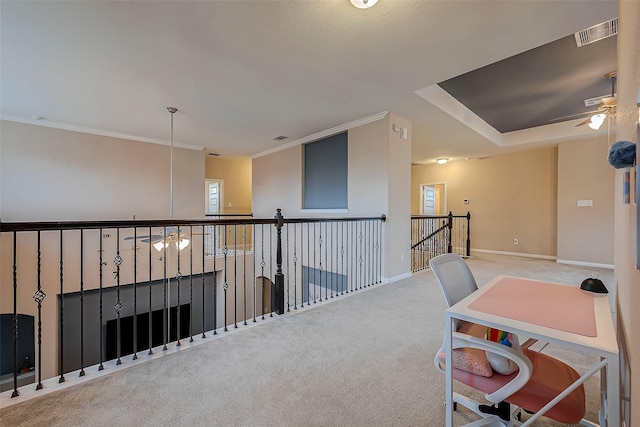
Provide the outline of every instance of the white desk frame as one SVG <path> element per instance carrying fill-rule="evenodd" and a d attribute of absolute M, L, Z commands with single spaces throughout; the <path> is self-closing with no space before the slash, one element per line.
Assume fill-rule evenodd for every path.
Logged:
<path fill-rule="evenodd" d="M 453 388 L 451 367 L 452 341 L 452 335 L 455 319 L 458 319 L 512 332 L 524 337 L 534 338 L 540 341 L 559 345 L 576 352 L 599 356 L 603 365 L 601 379 L 601 393 L 600 426 L 615 427 L 620 427 L 619 353 L 609 301 L 607 294 L 594 294 L 594 308 L 597 332 L 597 337 L 590 337 L 486 313 L 470 309 L 469 306 L 505 276 L 501 275 L 491 281 L 447 310 L 445 314 L 445 338 L 444 347 L 447 351 L 446 370 L 446 427 L 452 427 Z M 576 286 L 544 281 L 561 286 L 574 286 L 577 292 L 584 292 Z M 544 307 L 540 307 L 540 313 L 544 313 Z M 594 373 L 599 370 L 595 368 Z"/>

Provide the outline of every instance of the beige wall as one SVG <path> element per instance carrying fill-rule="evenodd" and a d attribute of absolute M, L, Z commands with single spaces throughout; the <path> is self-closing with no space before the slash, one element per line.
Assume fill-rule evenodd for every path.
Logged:
<path fill-rule="evenodd" d="M 2 208 L 0 215 L 5 222 L 22 221 L 113 220 L 130 219 L 135 214 L 138 219 L 166 219 L 169 215 L 170 147 L 11 122 L 2 121 L 0 128 L 0 149 L 3 153 L 0 165 Z M 202 218 L 204 213 L 204 158 L 200 151 L 174 148 L 174 218 Z M 47 257 L 42 260 L 42 288 L 48 296 L 43 306 L 43 336 L 50 340 L 43 344 L 43 376 L 48 377 L 56 372 L 55 342 L 58 331 L 56 320 L 57 310 L 55 299 L 60 287 L 59 281 L 49 279 L 59 277 L 59 261 L 57 256 Z M 36 238 L 34 234 L 21 233 L 18 248 L 18 262 L 20 266 L 30 265 L 34 268 L 21 268 L 19 274 L 18 305 L 21 313 L 35 315 L 37 306 L 32 300 L 37 281 L 35 256 Z M 2 251 L 0 282 L 0 311 L 12 312 L 12 259 L 3 255 L 13 253 L 10 234 L 3 232 L 0 243 Z M 65 234 L 66 250 L 64 254 L 65 292 L 77 291 L 80 282 L 78 270 L 79 246 L 77 233 Z M 98 281 L 96 266 L 100 264 L 98 251 L 86 249 L 97 247 L 98 231 L 88 231 L 85 236 L 85 289 L 96 288 Z M 42 232 L 42 252 L 58 254 L 58 232 Z M 129 248 L 121 253 L 125 261 L 121 275 L 124 281 L 131 281 L 132 277 L 128 261 L 134 251 Z M 114 285 L 112 258 L 108 258 L 104 286 Z M 114 253 L 115 241 L 114 236 L 104 240 L 104 253 Z M 160 274 L 162 270 L 158 267 L 155 274 Z"/>
<path fill-rule="evenodd" d="M 388 268 L 388 277 L 397 277 L 411 270 L 411 256 L 410 252 L 411 230 L 410 220 L 411 190 L 410 186 L 411 178 L 411 142 L 412 132 L 411 123 L 393 114 L 389 114 L 388 131 L 388 189 L 388 208 L 386 256 Z M 407 140 L 402 139 L 400 133 L 392 130 L 394 124 L 401 128 L 407 129 Z"/>
<path fill-rule="evenodd" d="M 640 409 L 637 392 L 640 388 L 640 316 L 640 265 L 638 265 L 638 237 L 640 219 L 637 205 L 623 203 L 621 198 L 623 170 L 615 170 L 615 274 L 618 299 L 618 328 L 619 344 L 622 356 L 622 381 L 623 387 L 622 400 L 622 411 L 629 427 L 640 426 Z M 640 87 L 640 2 L 619 0 L 618 4 L 620 21 L 620 30 L 617 43 L 618 57 L 618 112 L 616 116 L 617 140 L 631 141 L 638 144 L 638 120 L 636 103 Z M 640 150 L 636 150 L 636 175 L 640 164 Z M 632 389 L 636 390 L 636 404 L 632 399 Z"/>
<path fill-rule="evenodd" d="M 581 140 L 561 143 L 558 148 L 558 233 L 557 256 L 559 261 L 572 261 L 613 265 L 614 261 L 614 200 L 616 196 L 614 181 L 614 169 L 608 164 L 607 157 L 608 145 L 607 136 L 585 140 Z M 592 200 L 594 206 L 584 207 L 577 206 L 579 200 Z"/>
<path fill-rule="evenodd" d="M 284 216 L 293 217 L 300 217 L 302 202 L 302 146 L 297 146 L 261 157 L 253 159 L 252 180 L 252 206 L 255 216 L 259 218 L 271 217 L 276 213 L 276 209 L 281 208 Z"/>
<path fill-rule="evenodd" d="M 447 211 L 452 211 L 456 215 L 463 215 L 471 211 L 471 249 L 526 254 L 553 258 L 556 254 L 556 190 L 557 150 L 551 147 L 491 157 L 486 159 L 453 161 L 443 165 L 433 164 L 412 166 L 411 187 L 411 214 L 420 214 L 420 188 L 421 184 L 446 183 Z M 518 239 L 518 246 L 513 243 L 514 237 Z M 469 204 L 463 204 L 463 199 L 469 199 Z"/>
<path fill-rule="evenodd" d="M 229 159 L 207 156 L 205 162 L 205 178 L 223 181 L 223 201 L 220 213 L 230 214 L 243 213 L 252 213 L 251 201 L 252 197 L 252 163 L 251 159 Z"/>
<path fill-rule="evenodd" d="M 1 121 L 0 133 L 2 149 L 1 179 L 2 210 L 0 214 L 3 221 L 35 221 L 129 219 L 135 214 L 137 219 L 160 219 L 169 217 L 170 147 L 6 121 Z M 204 160 L 202 152 L 178 148 L 174 148 L 174 218 L 202 218 L 204 213 Z"/>
<path fill-rule="evenodd" d="M 409 192 L 410 174 L 410 123 L 392 114 L 383 119 L 349 130 L 348 143 L 348 213 L 331 211 L 323 213 L 317 210 L 307 211 L 302 210 L 302 146 L 295 146 L 288 149 L 257 158 L 253 160 L 253 210 L 257 217 L 273 216 L 277 208 L 281 208 L 285 217 L 335 216 L 378 216 L 384 214 L 389 218 L 384 227 L 386 235 L 385 256 L 388 264 L 384 267 L 383 277 L 391 278 L 410 272 L 409 242 L 410 238 L 410 196 Z M 408 128 L 409 140 L 401 140 L 398 132 L 391 131 L 393 123 Z"/>

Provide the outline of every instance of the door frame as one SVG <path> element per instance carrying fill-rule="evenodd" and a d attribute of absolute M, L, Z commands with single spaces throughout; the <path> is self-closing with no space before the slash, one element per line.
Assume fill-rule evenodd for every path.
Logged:
<path fill-rule="evenodd" d="M 424 191 L 425 187 L 431 187 L 442 188 L 442 193 L 439 197 L 441 205 L 440 213 L 435 215 L 446 215 L 448 211 L 447 208 L 447 195 L 446 182 L 435 182 L 433 183 L 424 183 L 420 184 L 419 189 L 419 205 L 420 215 L 424 215 Z"/>

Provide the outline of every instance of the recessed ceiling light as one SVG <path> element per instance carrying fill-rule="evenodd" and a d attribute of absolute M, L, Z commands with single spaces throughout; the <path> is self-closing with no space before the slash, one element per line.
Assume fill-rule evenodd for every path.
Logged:
<path fill-rule="evenodd" d="M 208 156 L 217 157 L 221 155 L 219 153 L 211 152 L 207 154 Z"/>
<path fill-rule="evenodd" d="M 37 121 L 45 119 L 44 118 L 44 117 L 37 115 L 33 115 L 30 117 L 34 120 L 38 120 Z"/>
<path fill-rule="evenodd" d="M 445 164 L 447 163 L 449 159 L 447 158 L 440 158 L 435 161 L 439 164 Z"/>
<path fill-rule="evenodd" d="M 285 136 L 280 135 L 282 136 L 278 136 L 274 138 L 273 139 L 273 140 L 280 141 L 288 138 Z"/>

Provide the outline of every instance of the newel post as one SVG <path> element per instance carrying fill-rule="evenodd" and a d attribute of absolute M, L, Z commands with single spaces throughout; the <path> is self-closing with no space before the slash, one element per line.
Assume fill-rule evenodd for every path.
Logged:
<path fill-rule="evenodd" d="M 275 312 L 280 315 L 285 313 L 284 305 L 284 276 L 282 270 L 282 245 L 281 232 L 284 221 L 281 213 L 281 209 L 277 209 L 276 215 L 274 217 L 276 220 L 277 238 L 276 261 L 275 290 Z"/>

